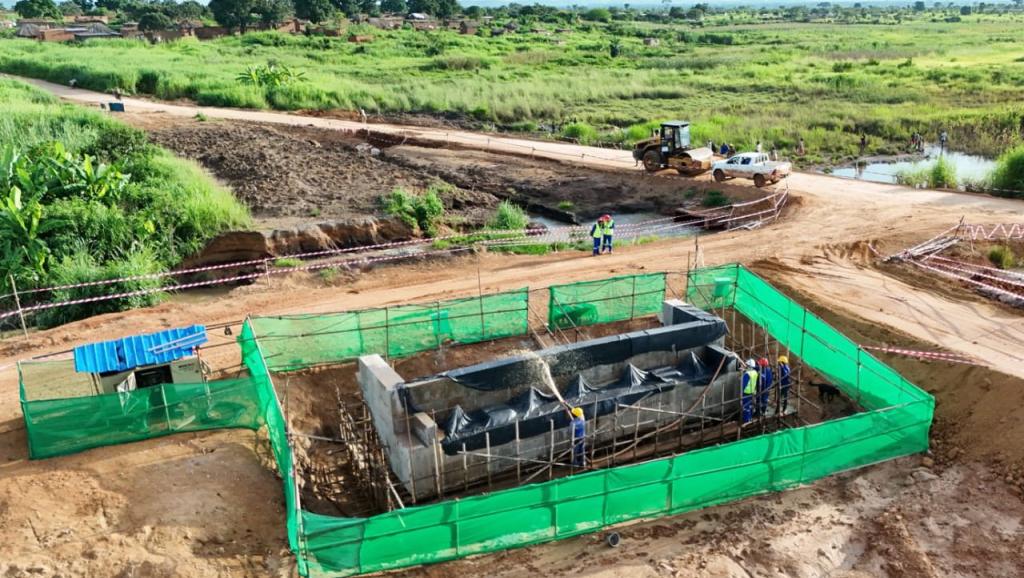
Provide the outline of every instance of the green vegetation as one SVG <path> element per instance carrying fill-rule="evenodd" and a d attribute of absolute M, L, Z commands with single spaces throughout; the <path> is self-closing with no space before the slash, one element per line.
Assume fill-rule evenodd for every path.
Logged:
<path fill-rule="evenodd" d="M 1012 249 L 1007 246 L 995 246 L 988 251 L 988 260 L 996 267 L 1002 269 L 1009 269 L 1014 267 L 1016 263 L 1016 257 Z"/>
<path fill-rule="evenodd" d="M 705 195 L 701 202 L 701 206 L 708 208 L 722 207 L 730 204 L 731 202 L 727 196 L 723 192 L 716 190 L 709 190 Z"/>
<path fill-rule="evenodd" d="M 1019 129 L 1024 99 L 1024 52 L 1017 49 L 1024 12 L 1010 5 L 988 5 L 963 16 L 957 6 L 914 11 L 904 7 L 854 7 L 822 4 L 787 8 L 652 10 L 598 8 L 584 12 L 520 5 L 485 11 L 495 19 L 475 35 L 461 35 L 454 31 L 381 30 L 364 25 L 347 25 L 340 38 L 259 32 L 202 42 L 191 39 L 155 44 L 131 40 L 91 40 L 77 46 L 21 40 L 0 40 L 0 70 L 65 83 L 73 77 L 85 88 L 147 94 L 166 99 L 187 98 L 206 105 L 287 109 L 362 109 L 372 114 L 406 113 L 443 114 L 469 125 L 533 132 L 593 144 L 625 146 L 648 135 L 658 119 L 681 118 L 693 121 L 693 141 L 729 142 L 742 151 L 760 141 L 788 156 L 802 137 L 808 152 L 800 163 L 839 162 L 857 155 L 860 133 L 869 136 L 868 155 L 905 151 L 915 130 L 933 141 L 940 130 L 948 130 L 953 149 L 994 156 L 1022 141 Z M 270 68 L 293 71 L 295 77 L 285 83 L 263 82 L 240 84 L 237 77 Z M 372 43 L 350 43 L 343 37 L 351 33 L 373 35 Z M 491 31 L 511 22 L 518 28 L 495 37 Z"/>
<path fill-rule="evenodd" d="M 499 203 L 496 213 L 489 223 L 489 227 L 493 229 L 506 231 L 511 230 L 522 230 L 526 228 L 529 222 L 529 218 L 525 210 L 519 206 L 507 200 L 504 200 Z"/>
<path fill-rule="evenodd" d="M 1019 198 L 1024 198 L 1024 145 L 1009 150 L 999 157 L 996 167 L 991 175 L 989 184 L 993 193 L 999 196 L 1005 196 Z"/>
<path fill-rule="evenodd" d="M 928 183 L 930 188 L 955 188 L 957 185 L 957 180 L 955 168 L 944 156 L 940 156 L 932 166 L 928 175 Z"/>
<path fill-rule="evenodd" d="M 300 259 L 296 258 L 289 258 L 278 258 L 273 261 L 273 266 L 279 268 L 292 268 L 301 266 L 304 262 Z"/>
<path fill-rule="evenodd" d="M 568 200 L 564 200 L 559 202 L 557 206 L 559 210 L 570 212 L 576 207 L 573 202 Z"/>
<path fill-rule="evenodd" d="M 924 166 L 913 169 L 902 170 L 896 174 L 896 183 L 918 188 L 956 188 L 958 183 L 955 168 L 944 156 L 940 156 L 936 161 L 929 166 Z"/>
<path fill-rule="evenodd" d="M 429 187 L 427 191 L 422 194 L 410 193 L 401 188 L 396 188 L 381 200 L 385 212 L 389 215 L 396 217 L 415 231 L 419 231 L 429 236 L 436 236 L 439 227 L 443 222 L 445 209 L 439 194 L 445 191 L 447 185 L 436 184 Z"/>
<path fill-rule="evenodd" d="M 0 106 L 4 111 L 0 126 L 0 288 L 10 292 L 9 274 L 21 290 L 161 272 L 201 249 L 210 238 L 223 230 L 246 226 L 250 220 L 244 208 L 197 167 L 148 144 L 143 134 L 97 113 L 65 104 L 20 82 L 0 79 Z M 39 325 L 50 326 L 100 312 L 113 311 L 154 303 L 160 296 L 152 294 L 47 311 L 37 318 Z M 162 280 L 147 279 L 99 286 L 62 290 L 37 297 L 56 300 L 74 299 L 159 287 Z"/>

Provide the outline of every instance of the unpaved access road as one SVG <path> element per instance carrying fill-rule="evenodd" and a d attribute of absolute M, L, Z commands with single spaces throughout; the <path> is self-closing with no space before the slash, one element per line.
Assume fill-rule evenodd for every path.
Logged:
<path fill-rule="evenodd" d="M 536 257 L 484 255 L 373 270 L 339 287 L 301 276 L 231 290 L 230 294 L 195 294 L 148 309 L 97 317 L 0 344 L 0 558 L 11 576 L 47 574 L 111 576 L 247 576 L 286 573 L 279 484 L 251 455 L 252 433 L 189 434 L 37 462 L 28 462 L 17 396 L 17 375 L 9 365 L 16 359 L 95 341 L 185 324 L 238 321 L 247 313 L 317 312 L 432 300 L 477 293 L 478 271 L 485 291 L 585 280 L 638 271 L 683 270 L 693 255 L 693 240 L 665 240 L 595 258 L 573 252 Z M 446 576 L 501 567 L 505 575 L 653 576 L 658 575 L 879 575 L 1021 575 L 1020 473 L 997 476 L 985 465 L 953 465 L 935 481 L 926 471 L 909 483 L 916 462 L 875 467 L 859 488 L 837 478 L 782 496 L 765 497 L 644 526 L 626 539 L 634 548 L 598 555 L 591 537 L 412 572 L 422 576 Z M 803 174 L 792 175 L 793 208 L 781 222 L 755 231 L 734 231 L 700 239 L 706 265 L 736 261 L 754 265 L 772 281 L 801 293 L 806 301 L 860 323 L 860 342 L 911 341 L 971 355 L 994 369 L 1015 375 L 1023 361 L 1024 323 L 1019 315 L 971 294 L 961 296 L 898 280 L 867 263 L 868 243 L 887 253 L 928 238 L 965 218 L 970 222 L 1007 222 L 1024 220 L 1024 203 L 966 194 L 917 190 Z M 914 378 L 938 396 L 938 413 L 952 430 L 969 427 L 973 435 L 994 438 L 985 448 L 1003 462 L 1024 462 L 1024 435 L 1019 382 L 991 371 L 980 381 L 954 367 L 922 364 L 927 370 Z M 255 111 L 203 109 L 206 116 L 354 129 L 358 123 Z M 614 152 L 543 142 L 540 156 L 580 154 L 579 165 L 628 166 L 596 157 Z M 216 367 L 238 363 L 230 337 L 217 335 L 206 359 Z M 199 108 L 127 99 L 128 107 L 192 117 Z M 99 102 L 110 97 L 31 81 L 81 102 Z M 493 137 L 491 147 L 514 149 L 526 141 Z M 394 126 L 398 130 L 443 137 L 444 131 Z M 203 501 L 175 497 L 196 484 Z M 470 135 L 462 146 L 480 146 L 480 135 Z M 750 527 L 750 519 L 786 532 Z M 958 401 L 984 400 L 984 408 Z M 874 502 L 876 484 L 884 499 Z"/>

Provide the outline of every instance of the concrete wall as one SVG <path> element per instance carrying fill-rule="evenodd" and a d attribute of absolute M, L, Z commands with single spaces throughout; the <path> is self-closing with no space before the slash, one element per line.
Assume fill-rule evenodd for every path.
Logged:
<path fill-rule="evenodd" d="M 440 446 L 445 433 L 440 426 L 456 403 L 468 411 L 504 403 L 531 387 L 542 388 L 541 369 L 546 362 L 559 389 L 580 374 L 594 387 L 603 387 L 618 381 L 630 364 L 645 370 L 678 366 L 691 355 L 704 360 L 708 373 L 714 373 L 723 357 L 727 360 L 705 395 L 706 409 L 698 404 L 692 413 L 730 420 L 739 410 L 739 372 L 733 355 L 722 348 L 725 330 L 724 321 L 683 304 L 667 302 L 661 317 L 669 326 L 566 345 L 461 369 L 430 378 L 407 383 L 378 355 L 360 357 L 358 380 L 397 479 L 419 500 L 436 496 L 438 489 L 448 492 L 516 468 L 517 460 L 492 459 L 499 456 L 548 461 L 553 443 L 557 453 L 567 451 L 572 443 L 569 428 L 555 428 L 553 432 L 474 451 L 493 457 L 489 460 L 479 455 L 446 455 Z M 651 431 L 679 419 L 678 412 L 689 412 L 704 391 L 709 374 L 697 385 L 682 381 L 660 394 L 651 395 L 637 405 L 645 409 L 627 409 L 590 419 L 587 431 L 597 433 L 589 444 L 602 444 Z M 499 386 L 488 390 L 468 386 L 490 383 L 492 379 L 500 380 Z M 700 424 L 699 418 L 686 419 L 679 430 Z M 694 339 L 710 337 L 704 343 L 694 344 Z"/>

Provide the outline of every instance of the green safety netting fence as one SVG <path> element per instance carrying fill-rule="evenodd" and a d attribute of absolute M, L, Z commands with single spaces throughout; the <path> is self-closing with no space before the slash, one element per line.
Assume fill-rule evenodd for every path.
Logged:
<path fill-rule="evenodd" d="M 21 406 L 25 421 L 30 457 L 36 459 L 69 454 L 96 447 L 137 441 L 174 433 L 236 427 L 256 429 L 260 423 L 254 399 L 255 389 L 253 380 L 248 378 L 185 384 L 169 384 L 119 393 L 89 394 L 77 397 L 46 398 L 31 390 L 26 391 L 24 376 L 20 386 Z M 40 370 L 32 364 L 19 364 L 20 372 L 32 374 Z"/>
<path fill-rule="evenodd" d="M 601 280 L 550 286 L 549 291 L 548 325 L 552 329 L 561 329 L 631 319 L 656 313 L 660 310 L 665 295 L 666 276 L 663 272 L 653 274 L 622 276 Z"/>
<path fill-rule="evenodd" d="M 688 285 L 688 298 L 710 309 L 732 307 L 761 325 L 812 368 L 829 377 L 870 411 L 833 421 L 775 433 L 643 463 L 602 470 L 489 494 L 399 510 L 368 518 L 339 518 L 299 511 L 299 559 L 308 575 L 345 576 L 446 560 L 574 536 L 630 520 L 674 514 L 804 484 L 841 471 L 926 450 L 935 400 L 810 313 L 740 266 L 693 272 Z"/>
<path fill-rule="evenodd" d="M 679 513 L 807 483 L 830 474 L 927 449 L 935 400 L 821 320 L 739 265 L 690 272 L 686 299 L 706 309 L 732 308 L 763 327 L 803 362 L 834 382 L 869 411 L 833 421 L 783 431 L 647 462 L 613 468 L 453 501 L 404 509 L 368 518 L 335 518 L 301 510 L 297 497 L 297 484 L 286 424 L 269 372 L 354 357 L 364 353 L 408 354 L 434 347 L 447 340 L 471 342 L 526 332 L 526 291 L 424 306 L 389 308 L 380 327 L 381 310 L 324 316 L 249 319 L 238 339 L 250 378 L 205 384 L 212 391 L 239 389 L 238 397 L 249 404 L 235 422 L 216 427 L 265 427 L 282 480 L 287 508 L 287 535 L 302 575 L 345 576 L 444 560 L 574 536 L 630 520 Z M 600 322 L 657 312 L 664 292 L 664 274 L 624 282 L 622 278 L 557 288 L 558 304 L 585 304 L 589 294 Z M 203 420 L 186 423 L 184 411 L 176 423 L 166 410 L 162 423 L 154 408 L 174 408 L 170 400 L 193 402 L 191 413 L 200 416 L 213 393 L 184 389 L 179 399 L 173 390 L 161 389 L 164 402 L 154 406 L 151 391 L 148 410 L 119 421 L 113 418 L 126 406 L 108 407 L 108 420 L 95 427 L 98 436 L 106 426 L 119 435 L 77 449 L 171 433 L 171 426 L 202 429 Z M 412 336 L 391 335 L 391 314 L 398 309 Z M 84 398 L 26 401 L 22 390 L 27 422 L 36 402 L 66 401 L 74 405 Z M 130 433 L 142 423 L 158 425 L 144 435 Z M 658 295 L 636 307 L 637 295 Z M 521 303 L 523 317 L 506 318 Z M 466 314 L 458 307 L 474 305 L 477 315 Z M 65 422 L 69 439 L 77 427 Z"/>
<path fill-rule="evenodd" d="M 334 363 L 372 354 L 400 357 L 437 348 L 446 342 L 469 343 L 527 334 L 528 328 L 528 290 L 524 288 L 508 292 L 427 304 L 405 305 L 340 313 L 252 318 L 253 327 L 260 340 L 270 369 L 276 371 L 292 370 L 324 363 Z"/>

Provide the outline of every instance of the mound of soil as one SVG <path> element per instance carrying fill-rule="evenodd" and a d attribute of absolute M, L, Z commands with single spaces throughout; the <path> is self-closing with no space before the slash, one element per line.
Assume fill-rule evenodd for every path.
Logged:
<path fill-rule="evenodd" d="M 161 125 L 146 127 L 152 141 L 182 156 L 194 159 L 231 187 L 239 199 L 246 203 L 257 218 L 264 220 L 277 217 L 321 217 L 344 218 L 381 215 L 380 198 L 399 186 L 412 191 L 424 189 L 438 180 L 423 172 L 410 171 L 381 159 L 380 152 L 337 131 L 268 125 L 242 122 L 203 122 L 175 119 Z M 457 189 L 445 195 L 445 206 L 469 222 L 483 222 L 498 202 L 492 195 Z M 277 221 L 274 226 L 289 225 Z"/>

